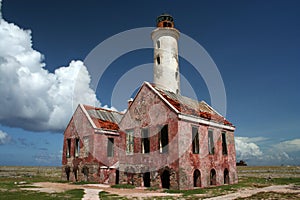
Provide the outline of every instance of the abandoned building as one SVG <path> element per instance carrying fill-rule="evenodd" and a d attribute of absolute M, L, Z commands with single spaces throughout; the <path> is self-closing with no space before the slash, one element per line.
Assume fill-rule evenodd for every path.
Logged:
<path fill-rule="evenodd" d="M 191 189 L 195 187 L 205 187 L 213 185 L 231 184 L 237 182 L 236 157 L 234 138 L 234 126 L 204 101 L 193 100 L 180 94 L 180 82 L 178 58 L 178 47 L 179 31 L 174 28 L 174 22 L 172 16 L 164 14 L 157 18 L 157 27 L 151 34 L 154 46 L 154 83 L 144 82 L 134 98 L 128 102 L 127 112 L 122 113 L 80 104 L 75 111 L 64 133 L 62 164 L 62 179 L 73 181 L 92 181 L 109 184 L 132 184 L 138 186 L 179 189 Z"/>

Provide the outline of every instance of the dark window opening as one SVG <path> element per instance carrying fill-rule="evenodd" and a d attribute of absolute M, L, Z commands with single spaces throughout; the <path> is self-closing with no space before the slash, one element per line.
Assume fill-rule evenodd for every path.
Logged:
<path fill-rule="evenodd" d="M 169 22 L 163 22 L 163 27 L 172 27 L 172 24 Z"/>
<path fill-rule="evenodd" d="M 225 169 L 224 172 L 224 184 L 229 184 L 229 173 L 228 169 Z"/>
<path fill-rule="evenodd" d="M 213 132 L 214 131 L 210 130 L 208 132 L 208 146 L 209 154 L 214 154 L 214 145 Z"/>
<path fill-rule="evenodd" d="M 151 178 L 150 177 L 150 172 L 147 172 L 143 174 L 143 177 L 144 187 L 150 187 Z"/>
<path fill-rule="evenodd" d="M 119 170 L 116 170 L 116 173 L 115 184 L 119 184 Z"/>
<path fill-rule="evenodd" d="M 70 174 L 71 170 L 70 166 L 66 166 L 65 168 L 65 172 L 67 177 L 67 181 L 69 181 L 70 177 Z"/>
<path fill-rule="evenodd" d="M 158 66 L 160 63 L 160 56 L 158 55 L 156 59 L 157 61 Z"/>
<path fill-rule="evenodd" d="M 160 41 L 158 39 L 157 44 L 157 48 L 160 48 Z"/>
<path fill-rule="evenodd" d="M 150 151 L 150 146 L 149 133 L 148 129 L 142 129 L 141 142 L 142 147 L 141 147 L 143 155 L 145 153 L 149 153 Z"/>
<path fill-rule="evenodd" d="M 114 153 L 114 138 L 108 138 L 107 149 L 107 155 L 108 157 L 112 157 Z"/>
<path fill-rule="evenodd" d="M 67 144 L 66 157 L 69 158 L 70 158 L 71 154 L 70 156 L 71 148 L 71 139 L 67 139 Z"/>
<path fill-rule="evenodd" d="M 89 176 L 88 178 L 89 172 L 89 168 L 87 166 L 83 166 L 81 171 L 84 175 L 84 181 L 87 181 L 85 182 L 89 181 Z"/>
<path fill-rule="evenodd" d="M 210 185 L 216 185 L 216 172 L 213 168 L 210 173 Z"/>
<path fill-rule="evenodd" d="M 168 170 L 164 170 L 161 176 L 162 189 L 163 188 L 169 189 L 170 187 L 170 172 Z"/>
<path fill-rule="evenodd" d="M 199 137 L 198 128 L 196 127 L 192 127 L 192 150 L 194 154 L 199 154 Z"/>
<path fill-rule="evenodd" d="M 226 135 L 224 131 L 222 134 L 222 151 L 223 155 L 227 155 L 228 151 L 227 153 L 227 148 Z"/>
<path fill-rule="evenodd" d="M 162 153 L 168 153 L 168 125 L 166 125 L 160 130 L 159 139 L 159 152 Z"/>
<path fill-rule="evenodd" d="M 75 148 L 74 146 L 75 150 L 75 157 L 79 157 L 80 151 L 80 142 L 79 138 L 76 138 L 75 141 Z"/>
<path fill-rule="evenodd" d="M 199 170 L 197 168 L 194 172 L 193 177 L 194 183 L 194 187 L 201 187 L 201 174 Z"/>

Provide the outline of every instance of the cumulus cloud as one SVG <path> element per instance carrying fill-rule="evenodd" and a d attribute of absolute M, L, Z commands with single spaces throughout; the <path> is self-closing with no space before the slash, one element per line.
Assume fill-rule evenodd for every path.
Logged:
<path fill-rule="evenodd" d="M 258 145 L 253 142 L 254 141 L 258 140 L 257 138 L 241 137 L 235 137 L 236 154 L 239 161 L 240 160 L 245 160 L 255 158 L 262 156 L 262 152 L 259 147 Z"/>
<path fill-rule="evenodd" d="M 18 127 L 28 130 L 35 131 L 62 131 L 65 127 L 78 103 L 100 106 L 100 103 L 97 99 L 95 93 L 89 86 L 91 80 L 87 69 L 82 61 L 71 61 L 69 65 L 57 68 L 53 74 L 45 69 L 44 56 L 39 52 L 32 48 L 32 44 L 31 31 L 22 29 L 16 25 L 5 21 L 1 16 L 1 0 L 0 1 L 0 75 L 0 92 L 1 96 L 0 101 L 0 123 L 7 126 Z"/>
<path fill-rule="evenodd" d="M 274 147 L 279 150 L 286 152 L 296 152 L 300 151 L 300 139 L 292 139 L 294 140 L 289 140 L 281 142 L 275 145 Z"/>
<path fill-rule="evenodd" d="M 10 142 L 11 138 L 8 134 L 0 130 L 0 145 L 6 144 L 6 143 Z"/>

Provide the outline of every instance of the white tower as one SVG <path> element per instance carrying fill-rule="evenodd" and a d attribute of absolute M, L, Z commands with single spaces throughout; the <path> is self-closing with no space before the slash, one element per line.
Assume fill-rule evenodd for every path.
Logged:
<path fill-rule="evenodd" d="M 178 47 L 179 31 L 174 28 L 174 24 L 173 17 L 167 14 L 163 14 L 158 16 L 156 21 L 157 27 L 151 34 L 154 45 L 154 84 L 159 87 L 163 89 L 168 90 L 179 95 L 180 91 L 180 77 L 178 59 Z"/>

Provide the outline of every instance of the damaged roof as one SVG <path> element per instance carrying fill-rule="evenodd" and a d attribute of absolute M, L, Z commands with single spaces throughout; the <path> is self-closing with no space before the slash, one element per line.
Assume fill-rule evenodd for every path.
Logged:
<path fill-rule="evenodd" d="M 160 88 L 156 86 L 154 85 L 156 84 L 150 84 L 155 90 L 161 94 L 166 101 L 167 101 L 181 113 L 183 114 L 190 115 L 202 118 L 224 124 L 225 125 L 234 126 L 230 122 L 226 120 L 223 116 L 218 113 L 204 101 L 199 101 L 177 94 L 174 93 Z"/>
<path fill-rule="evenodd" d="M 124 114 L 116 111 L 109 110 L 107 109 L 94 107 L 86 105 L 83 105 L 83 106 L 86 110 L 89 116 L 97 128 L 107 130 L 115 131 L 119 130 L 119 125 L 118 125 L 122 118 Z"/>

